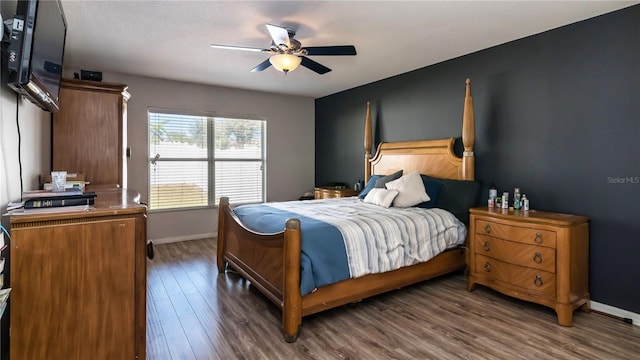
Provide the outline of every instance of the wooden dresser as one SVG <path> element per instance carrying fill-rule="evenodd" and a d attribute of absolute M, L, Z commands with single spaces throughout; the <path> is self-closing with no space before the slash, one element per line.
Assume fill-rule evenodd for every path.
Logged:
<path fill-rule="evenodd" d="M 590 311 L 588 283 L 588 218 L 580 216 L 539 211 L 523 211 L 492 208 L 471 208 L 470 213 L 469 243 L 470 247 L 469 264 L 468 291 L 472 291 L 476 284 L 482 284 L 507 295 L 551 307 L 556 311 L 559 325 L 572 327 L 574 310 L 579 307 L 586 312 Z"/>
<path fill-rule="evenodd" d="M 316 199 L 338 198 L 356 196 L 361 192 L 359 191 L 347 188 L 329 187 L 316 187 L 314 193 Z"/>
<path fill-rule="evenodd" d="M 97 193 L 94 210 L 11 216 L 11 277 L 10 318 L 11 328 L 10 359 L 146 359 L 146 207 L 138 203 L 138 193 L 104 187 L 91 187 Z"/>
<path fill-rule="evenodd" d="M 63 170 L 74 173 L 82 173 L 91 184 L 119 184 L 122 188 L 127 188 L 127 102 L 130 97 L 125 84 L 68 79 L 62 79 L 60 93 L 60 110 L 53 115 L 52 128 L 52 170 Z"/>

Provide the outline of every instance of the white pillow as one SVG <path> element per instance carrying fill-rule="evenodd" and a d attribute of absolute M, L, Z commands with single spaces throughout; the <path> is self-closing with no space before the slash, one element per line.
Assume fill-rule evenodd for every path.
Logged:
<path fill-rule="evenodd" d="M 390 207 L 394 199 L 398 195 L 398 191 L 394 190 L 390 190 L 379 188 L 374 188 L 370 190 L 370 191 L 363 200 L 363 202 L 378 205 L 386 208 Z"/>
<path fill-rule="evenodd" d="M 426 201 L 430 200 L 421 177 L 419 173 L 416 171 L 405 175 L 396 180 L 385 183 L 386 188 L 392 190 L 397 190 L 398 194 L 393 201 L 393 207 L 410 207 Z"/>

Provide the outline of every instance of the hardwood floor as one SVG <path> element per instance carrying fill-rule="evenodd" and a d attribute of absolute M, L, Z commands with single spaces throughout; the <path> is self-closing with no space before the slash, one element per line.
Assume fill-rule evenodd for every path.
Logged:
<path fill-rule="evenodd" d="M 463 273 L 449 275 L 366 300 L 354 306 L 346 306 L 304 318 L 298 341 L 290 345 L 283 340 L 279 310 L 237 274 L 230 273 L 219 275 L 215 265 L 215 240 L 208 239 L 155 245 L 156 257 L 148 262 L 147 358 L 155 360 L 210 359 L 499 359 L 640 359 L 640 328 L 600 314 L 575 312 L 573 328 L 557 326 L 555 313 L 551 309 L 507 297 L 478 285 L 472 294 L 466 291 L 466 279 Z"/>

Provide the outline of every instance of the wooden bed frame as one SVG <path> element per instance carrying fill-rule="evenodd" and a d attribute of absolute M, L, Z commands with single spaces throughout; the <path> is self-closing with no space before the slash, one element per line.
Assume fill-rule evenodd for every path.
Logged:
<path fill-rule="evenodd" d="M 319 288 L 303 297 L 300 292 L 300 274 L 301 228 L 299 219 L 288 219 L 282 232 L 271 234 L 256 233 L 244 227 L 232 211 L 227 197 L 220 200 L 217 246 L 217 265 L 219 273 L 224 273 L 226 266 L 239 273 L 283 311 L 283 326 L 285 341 L 292 342 L 296 341 L 303 317 L 455 271 L 466 269 L 466 254 L 463 248 L 452 249 L 438 255 L 429 261 L 383 273 L 366 275 Z M 463 158 L 458 158 L 453 151 L 454 138 L 435 140 L 388 143 L 381 143 L 378 147 L 375 157 L 371 158 L 372 133 L 370 107 L 367 103 L 365 127 L 365 180 L 373 174 L 388 174 L 400 169 L 407 173 L 417 170 L 422 174 L 440 178 L 467 180 L 474 180 L 474 118 L 469 78 L 467 79 L 464 105 L 462 138 L 464 149 Z"/>

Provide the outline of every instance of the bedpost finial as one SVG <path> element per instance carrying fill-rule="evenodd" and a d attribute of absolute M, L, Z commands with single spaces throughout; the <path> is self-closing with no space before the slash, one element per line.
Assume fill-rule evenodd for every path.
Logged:
<path fill-rule="evenodd" d="M 300 230 L 301 226 L 300 225 L 300 220 L 296 218 L 288 218 L 285 224 L 285 229 L 290 230 Z"/>
<path fill-rule="evenodd" d="M 471 80 L 469 79 L 471 78 L 467 78 L 466 80 L 466 84 L 467 86 L 470 85 Z"/>

